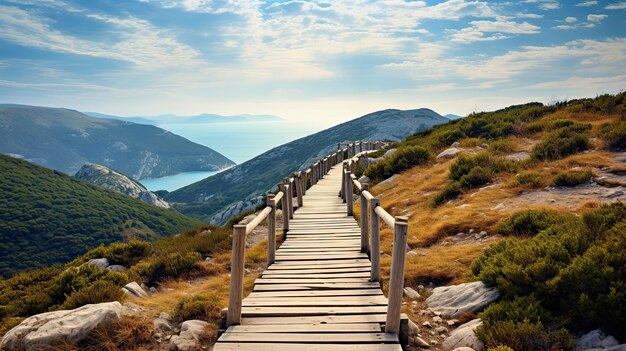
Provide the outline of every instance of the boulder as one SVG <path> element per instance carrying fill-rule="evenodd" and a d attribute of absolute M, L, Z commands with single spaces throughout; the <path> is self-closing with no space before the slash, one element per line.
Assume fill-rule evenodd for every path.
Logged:
<path fill-rule="evenodd" d="M 108 259 L 104 258 L 98 258 L 94 259 L 90 259 L 87 263 L 95 266 L 100 269 L 105 269 L 109 266 L 109 262 Z"/>
<path fill-rule="evenodd" d="M 405 287 L 404 289 L 404 293 L 409 299 L 416 300 L 420 298 L 421 296 L 417 291 L 409 287 Z"/>
<path fill-rule="evenodd" d="M 463 151 L 463 149 L 454 147 L 452 147 L 443 151 L 436 156 L 437 159 L 444 158 L 453 158 L 459 153 Z"/>
<path fill-rule="evenodd" d="M 208 323 L 203 321 L 197 320 L 190 320 L 182 323 L 181 330 L 179 335 L 175 335 L 171 337 L 171 343 L 175 346 L 177 350 L 184 351 L 196 350 L 201 337 L 204 332 L 204 330 Z"/>
<path fill-rule="evenodd" d="M 390 156 L 396 152 L 398 150 L 394 148 L 388 150 L 384 153 L 383 158 L 386 158 Z"/>
<path fill-rule="evenodd" d="M 618 346 L 619 342 L 613 337 L 605 334 L 601 329 L 597 329 L 581 336 L 577 341 L 574 351 L 591 350 L 603 350 L 610 349 L 613 347 Z"/>
<path fill-rule="evenodd" d="M 174 331 L 174 327 L 168 320 L 160 317 L 153 320 L 153 326 L 155 330 L 155 331 L 162 332 L 168 334 L 172 334 Z"/>
<path fill-rule="evenodd" d="M 126 267 L 125 267 L 121 265 L 110 265 L 106 267 L 106 269 L 115 272 L 122 272 L 126 270 Z"/>
<path fill-rule="evenodd" d="M 148 297 L 148 295 L 144 289 L 136 282 L 132 282 L 127 284 L 121 289 L 127 294 L 136 297 L 140 298 L 144 298 Z"/>
<path fill-rule="evenodd" d="M 504 157 L 508 160 L 521 161 L 529 159 L 530 159 L 531 155 L 527 152 L 517 152 L 515 153 L 510 154 Z"/>
<path fill-rule="evenodd" d="M 122 314 L 122 306 L 118 301 L 112 302 L 86 305 L 72 310 L 62 310 L 35 315 L 28 318 L 5 334 L 0 343 L 0 350 L 34 350 L 43 345 L 50 345 L 65 340 L 73 343 L 82 340 L 94 329 L 98 327 L 108 325 L 120 318 Z"/>
<path fill-rule="evenodd" d="M 445 318 L 457 318 L 467 312 L 473 313 L 479 311 L 497 299 L 499 295 L 498 291 L 494 288 L 489 288 L 482 281 L 467 283 L 444 287 L 440 287 L 433 289 L 433 294 L 425 301 L 433 311 L 440 312 Z"/>
<path fill-rule="evenodd" d="M 477 351 L 472 348 L 468 347 L 459 347 L 457 348 L 456 348 L 452 351 Z"/>
<path fill-rule="evenodd" d="M 449 337 L 445 339 L 442 345 L 445 349 L 450 349 L 450 350 L 462 347 L 468 347 L 476 351 L 484 351 L 484 343 L 478 338 L 474 332 L 476 328 L 482 325 L 482 320 L 478 319 L 475 319 L 471 321 L 461 325 L 456 329 L 451 332 Z"/>
<path fill-rule="evenodd" d="M 362 184 L 367 183 L 371 182 L 370 181 L 370 178 L 364 175 L 362 176 L 358 179 L 358 182 Z"/>

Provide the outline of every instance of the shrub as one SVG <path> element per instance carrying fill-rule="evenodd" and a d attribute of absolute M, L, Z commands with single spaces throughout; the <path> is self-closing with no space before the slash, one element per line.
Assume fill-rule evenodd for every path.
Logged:
<path fill-rule="evenodd" d="M 174 309 L 173 318 L 178 321 L 181 321 L 193 319 L 199 319 L 207 321 L 214 324 L 218 324 L 221 319 L 221 308 L 219 299 L 213 295 L 194 295 L 184 297 L 178 302 Z"/>
<path fill-rule="evenodd" d="M 152 244 L 146 241 L 132 240 L 126 243 L 117 242 L 110 244 L 107 246 L 101 245 L 87 252 L 87 253 L 72 261 L 67 266 L 75 267 L 91 259 L 98 258 L 107 258 L 110 264 L 115 265 L 131 266 L 143 258 L 152 255 L 154 250 Z"/>
<path fill-rule="evenodd" d="M 512 152 L 513 150 L 512 146 L 510 141 L 506 139 L 500 139 L 498 140 L 490 141 L 488 150 L 494 153 L 500 154 Z"/>
<path fill-rule="evenodd" d="M 592 177 L 592 173 L 590 169 L 586 169 L 582 171 L 564 171 L 557 174 L 554 180 L 554 185 L 557 186 L 573 187 L 590 181 Z"/>
<path fill-rule="evenodd" d="M 507 346 L 503 345 L 499 345 L 495 347 L 491 347 L 486 350 L 488 351 L 516 351 L 511 348 Z"/>
<path fill-rule="evenodd" d="M 398 148 L 397 151 L 390 156 L 383 160 L 371 165 L 365 170 L 364 174 L 373 181 L 376 182 L 386 179 L 396 174 L 415 166 L 422 165 L 430 161 L 433 157 L 431 153 L 423 147 L 412 146 L 410 147 L 406 147 Z"/>
<path fill-rule="evenodd" d="M 482 167 L 484 173 L 488 170 L 493 173 L 497 173 L 506 171 L 509 172 L 513 171 L 518 168 L 514 161 L 508 160 L 498 157 L 492 157 L 488 152 L 484 151 L 473 155 L 460 155 L 450 167 L 450 171 L 449 178 L 452 180 L 459 181 L 464 176 L 468 174 L 476 167 Z"/>
<path fill-rule="evenodd" d="M 472 273 L 488 285 L 497 287 L 506 306 L 494 308 L 485 316 L 497 321 L 486 325 L 484 337 L 499 341 L 508 340 L 509 334 L 521 338 L 521 342 L 527 342 L 528 333 L 533 334 L 538 324 L 531 320 L 520 322 L 520 317 L 526 312 L 546 325 L 547 331 L 552 334 L 557 325 L 563 325 L 575 332 L 601 328 L 618 338 L 626 336 L 622 326 L 626 324 L 626 238 L 626 206 L 621 203 L 614 203 L 588 212 L 579 217 L 526 211 L 515 220 L 504 221 L 514 228 L 513 232 L 539 232 L 534 236 L 524 240 L 516 239 L 507 239 L 492 245 L 471 265 Z M 551 314 L 553 321 L 541 310 L 534 307 L 539 300 L 541 308 Z M 521 312 L 502 312 L 513 305 Z M 542 340 L 555 341 L 551 335 L 545 336 L 537 335 Z M 506 342 L 501 342 L 517 350 L 518 348 Z M 527 302 L 518 299 L 527 296 Z"/>
<path fill-rule="evenodd" d="M 516 351 L 546 351 L 568 349 L 573 348 L 574 344 L 573 339 L 569 332 L 565 329 L 551 330 L 546 330 L 541 322 L 532 323 L 527 319 L 520 322 L 507 321 L 498 321 L 491 323 L 485 320 L 483 326 L 477 328 L 476 333 L 481 340 L 483 340 L 488 348 L 505 345 Z"/>
<path fill-rule="evenodd" d="M 489 169 L 481 166 L 477 166 L 473 168 L 468 173 L 464 175 L 460 178 L 459 183 L 461 187 L 467 189 L 477 187 L 488 183 L 492 181 L 493 176 L 493 172 Z"/>
<path fill-rule="evenodd" d="M 88 304 L 93 304 L 105 302 L 121 300 L 125 295 L 119 286 L 109 281 L 103 280 L 99 280 L 85 288 L 73 292 L 65 301 L 61 307 L 61 309 L 73 309 Z"/>
<path fill-rule="evenodd" d="M 497 232 L 502 235 L 523 236 L 533 236 L 555 224 L 561 223 L 569 218 L 565 215 L 556 212 L 544 210 L 526 210 L 524 211 L 516 212 L 498 225 Z"/>
<path fill-rule="evenodd" d="M 560 159 L 575 153 L 589 149 L 589 143 L 587 134 L 571 127 L 565 127 L 552 132 L 541 142 L 534 146 L 532 153 L 534 157 L 540 160 L 553 160 Z"/>
<path fill-rule="evenodd" d="M 598 136 L 603 140 L 607 148 L 614 151 L 620 151 L 626 149 L 626 121 L 621 120 L 610 124 L 603 125 L 599 130 Z"/>
<path fill-rule="evenodd" d="M 105 350 L 109 351 L 142 350 L 154 350 L 159 349 L 153 333 L 152 325 L 151 321 L 142 319 L 137 317 L 123 317 L 119 320 L 114 322 L 110 325 L 99 327 L 91 331 L 86 339 L 79 342 L 76 349 L 84 351 L 96 351 Z M 54 348 L 54 350 L 68 350 L 68 348 Z"/>
<path fill-rule="evenodd" d="M 526 186 L 532 188 L 539 188 L 545 186 L 544 180 L 544 176 L 538 172 L 534 171 L 527 171 L 516 175 L 515 180 L 517 184 Z"/>
<path fill-rule="evenodd" d="M 435 207 L 449 200 L 457 198 L 461 193 L 461 185 L 457 182 L 450 182 L 440 191 L 435 195 L 432 201 L 432 205 Z"/>

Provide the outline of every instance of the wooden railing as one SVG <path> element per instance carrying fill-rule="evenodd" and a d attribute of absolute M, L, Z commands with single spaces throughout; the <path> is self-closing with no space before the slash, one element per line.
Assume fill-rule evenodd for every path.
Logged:
<path fill-rule="evenodd" d="M 354 189 L 358 189 L 360 196 L 360 205 L 361 251 L 369 254 L 371 264 L 370 281 L 381 283 L 380 264 L 380 220 L 390 227 L 394 229 L 392 260 L 388 297 L 388 304 L 385 328 L 385 332 L 398 334 L 400 330 L 402 297 L 403 293 L 405 259 L 408 234 L 408 218 L 403 216 L 392 217 L 380 204 L 380 199 L 373 196 L 368 190 L 368 184 L 359 182 L 354 174 L 355 166 L 355 159 L 350 159 L 343 163 L 343 188 L 340 195 L 347 204 L 347 215 L 353 215 Z"/>
<path fill-rule="evenodd" d="M 283 212 L 282 216 L 283 224 L 283 235 L 289 231 L 290 218 L 292 220 L 295 209 L 303 206 L 303 196 L 308 188 L 318 183 L 330 170 L 333 166 L 353 157 L 360 152 L 376 149 L 381 146 L 381 142 L 367 142 L 361 141 L 348 144 L 343 149 L 340 143 L 337 151 L 313 163 L 306 171 L 294 173 L 291 177 L 286 178 L 278 186 L 279 191 L 275 194 L 267 194 L 267 206 L 248 224 L 238 224 L 233 226 L 232 260 L 231 266 L 229 303 L 227 313 L 227 326 L 240 324 L 243 296 L 243 285 L 245 258 L 245 237 L 250 233 L 267 218 L 268 224 L 268 244 L 267 265 L 274 263 L 276 250 L 276 212 L 279 202 Z M 297 204 L 294 206 L 293 200 L 295 195 Z"/>

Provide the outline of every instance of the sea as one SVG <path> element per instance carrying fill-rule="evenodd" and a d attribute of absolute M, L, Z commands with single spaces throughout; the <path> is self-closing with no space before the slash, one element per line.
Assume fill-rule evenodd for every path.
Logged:
<path fill-rule="evenodd" d="M 284 120 L 282 121 L 232 123 L 177 124 L 162 124 L 157 126 L 173 133 L 184 137 L 192 141 L 215 150 L 239 164 L 251 159 L 258 155 L 275 147 L 291 141 L 314 133 L 320 130 L 320 126 L 312 122 L 290 121 Z M 173 191 L 213 175 L 219 172 L 186 172 L 175 175 L 160 178 L 139 180 L 146 188 L 152 191 L 161 190 Z"/>

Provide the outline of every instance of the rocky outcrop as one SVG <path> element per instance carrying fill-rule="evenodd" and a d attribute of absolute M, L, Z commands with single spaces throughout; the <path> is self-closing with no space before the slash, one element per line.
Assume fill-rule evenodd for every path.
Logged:
<path fill-rule="evenodd" d="M 445 318 L 457 318 L 467 312 L 473 313 L 481 310 L 489 304 L 497 300 L 499 293 L 495 288 L 489 288 L 481 281 L 444 287 L 440 287 L 433 289 L 433 294 L 425 301 L 433 311 L 440 312 Z"/>
<path fill-rule="evenodd" d="M 0 350 L 36 350 L 39 345 L 50 345 L 65 340 L 73 343 L 82 340 L 95 328 L 107 325 L 119 319 L 122 314 L 122 306 L 118 301 L 105 303 L 86 305 L 73 310 L 62 310 L 35 315 L 28 318 L 5 334 L 0 343 Z"/>
<path fill-rule="evenodd" d="M 121 173 L 104 166 L 96 164 L 85 164 L 75 175 L 76 178 L 83 179 L 107 189 L 115 191 L 132 197 L 153 205 L 164 208 L 170 208 L 169 204 L 147 189 L 144 186 Z"/>
<path fill-rule="evenodd" d="M 450 350 L 463 347 L 467 347 L 477 351 L 481 351 L 484 350 L 484 343 L 478 338 L 474 332 L 478 327 L 482 325 L 482 320 L 478 319 L 475 319 L 471 321 L 463 324 L 453 331 L 451 332 L 449 337 L 445 339 L 442 345 L 445 348 Z"/>
<path fill-rule="evenodd" d="M 190 320 L 182 323 L 180 330 L 181 330 L 179 335 L 175 335 L 171 337 L 171 344 L 176 347 L 177 350 L 182 351 L 187 351 L 196 350 L 205 328 L 209 324 L 203 321 L 197 320 Z"/>
<path fill-rule="evenodd" d="M 148 297 L 148 293 L 136 282 L 132 282 L 127 284 L 122 288 L 122 291 L 128 295 L 133 296 L 133 297 L 144 298 Z"/>
<path fill-rule="evenodd" d="M 463 149 L 454 147 L 452 147 L 443 151 L 436 156 L 437 159 L 444 158 L 452 158 L 456 157 L 457 154 L 463 151 Z"/>
<path fill-rule="evenodd" d="M 610 350 L 615 351 L 622 350 L 626 350 L 626 344 L 619 345 L 619 343 L 613 336 L 607 335 L 600 329 L 597 329 L 581 336 L 577 341 L 574 351 L 590 351 L 603 350 L 605 351 Z"/>
<path fill-rule="evenodd" d="M 104 258 L 97 258 L 93 259 L 90 259 L 87 263 L 95 266 L 100 269 L 105 269 L 109 266 L 109 262 L 108 259 Z"/>

